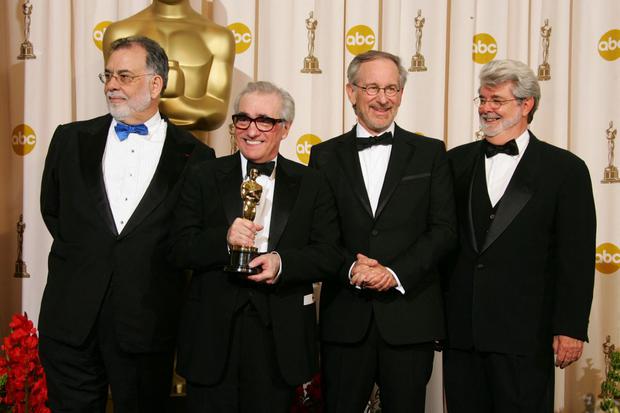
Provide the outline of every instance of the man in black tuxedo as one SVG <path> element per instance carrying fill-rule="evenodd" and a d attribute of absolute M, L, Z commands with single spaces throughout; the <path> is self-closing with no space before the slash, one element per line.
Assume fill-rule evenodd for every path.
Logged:
<path fill-rule="evenodd" d="M 380 389 L 382 406 L 387 412 L 424 412 L 426 386 L 432 371 L 435 341 L 444 337 L 443 309 L 437 263 L 456 242 L 456 224 L 451 176 L 443 142 L 405 131 L 393 123 L 401 100 L 407 74 L 398 57 L 385 52 L 371 51 L 354 57 L 348 69 L 346 91 L 359 121 L 351 131 L 312 148 L 310 165 L 324 172 L 335 195 L 342 241 L 347 253 L 337 278 L 327 279 L 322 286 L 320 309 L 323 375 L 327 412 L 362 412 L 376 381 Z"/>
<path fill-rule="evenodd" d="M 188 380 L 187 399 L 189 412 L 289 412 L 296 386 L 309 380 L 318 369 L 316 313 L 312 283 L 332 275 L 341 264 L 342 254 L 337 246 L 339 235 L 333 197 L 323 176 L 318 172 L 278 155 L 281 142 L 288 135 L 294 115 L 294 102 L 289 93 L 268 82 L 248 83 L 236 100 L 233 118 L 238 153 L 196 166 L 184 187 L 175 217 L 171 258 L 179 267 L 193 269 L 193 275 L 181 323 L 178 356 L 178 372 Z M 261 172 L 256 181 L 263 187 L 254 222 L 242 217 L 241 183 L 253 167 Z M 264 253 L 251 261 L 249 266 L 261 268 L 256 275 L 228 273 L 223 270 L 230 262 L 229 247 L 254 245 Z"/>
<path fill-rule="evenodd" d="M 43 218 L 53 238 L 48 264 L 49 272 L 39 319 L 41 359 L 46 373 L 51 409 L 55 412 L 104 412 L 110 384 L 116 412 L 163 412 L 171 386 L 173 354 L 184 281 L 182 275 L 165 261 L 171 214 L 175 207 L 185 172 L 192 163 L 214 157 L 213 151 L 163 118 L 158 111 L 158 102 L 167 82 L 168 60 L 163 48 L 147 37 L 122 38 L 114 42 L 104 71 L 101 75 L 110 114 L 94 119 L 59 126 L 54 133 L 46 160 L 41 189 L 41 207 Z"/>
<path fill-rule="evenodd" d="M 448 341 L 444 356 L 444 377 L 449 413 L 470 412 L 532 413 L 553 411 L 554 368 L 553 352 L 556 356 L 555 365 L 563 368 L 580 358 L 585 340 L 593 288 L 595 248 L 595 212 L 590 177 L 585 163 L 573 154 L 538 140 L 527 128 L 539 104 L 540 90 L 536 76 L 526 64 L 512 60 L 494 60 L 481 69 L 479 95 L 475 100 L 479 106 L 480 124 L 486 138 L 448 151 L 454 174 L 460 246 L 447 273 L 445 292 Z"/>

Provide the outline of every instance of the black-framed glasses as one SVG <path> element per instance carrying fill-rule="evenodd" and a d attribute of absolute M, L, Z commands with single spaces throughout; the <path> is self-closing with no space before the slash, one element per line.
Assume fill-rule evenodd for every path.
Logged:
<path fill-rule="evenodd" d="M 518 101 L 520 102 L 524 100 L 523 98 L 505 99 L 506 100 L 496 99 L 486 99 L 481 97 L 477 97 L 473 99 L 474 104 L 478 107 L 485 105 L 488 105 L 491 109 L 496 110 L 509 102 L 514 101 Z"/>
<path fill-rule="evenodd" d="M 357 84 L 353 83 L 353 85 L 363 90 L 367 95 L 372 96 L 376 96 L 382 89 L 387 97 L 393 97 L 397 95 L 401 90 L 398 86 L 394 85 L 390 85 L 382 88 L 376 85 L 361 86 Z"/>
<path fill-rule="evenodd" d="M 104 84 L 106 84 L 112 80 L 112 78 L 116 78 L 119 83 L 126 85 L 133 83 L 137 78 L 149 75 L 155 75 L 154 71 L 150 73 L 137 74 L 135 75 L 128 72 L 117 73 L 111 72 L 106 71 L 98 75 L 99 80 Z"/>
<path fill-rule="evenodd" d="M 255 118 L 252 118 L 245 114 L 241 113 L 232 116 L 233 123 L 236 128 L 242 130 L 246 130 L 250 127 L 251 123 L 254 123 L 257 129 L 262 132 L 270 132 L 274 128 L 276 124 L 281 122 L 285 122 L 285 119 L 276 119 L 266 116 L 259 116 Z"/>

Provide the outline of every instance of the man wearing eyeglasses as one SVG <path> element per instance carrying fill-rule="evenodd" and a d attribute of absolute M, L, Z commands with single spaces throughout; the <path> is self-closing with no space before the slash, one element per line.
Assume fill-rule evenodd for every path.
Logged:
<path fill-rule="evenodd" d="M 337 245 L 339 234 L 333 197 L 321 173 L 279 156 L 280 144 L 289 134 L 294 115 L 294 102 L 289 93 L 269 82 L 254 82 L 248 84 L 235 101 L 233 121 L 238 153 L 198 165 L 192 171 L 183 190 L 173 225 L 171 260 L 180 267 L 194 270 L 188 299 L 184 308 L 180 331 L 177 371 L 188 380 L 187 401 L 189 412 L 289 412 L 296 386 L 309 380 L 318 369 L 316 314 L 312 283 L 333 275 L 341 263 L 342 255 Z M 241 183 L 253 168 L 261 174 L 255 179 L 263 189 L 253 221 L 242 218 Z M 224 267 L 230 264 L 230 246 L 256 246 L 261 254 L 248 264 L 259 269 L 258 274 L 248 275 L 224 272 Z"/>
<path fill-rule="evenodd" d="M 183 177 L 190 164 L 215 157 L 213 151 L 160 115 L 157 105 L 166 86 L 168 70 L 167 56 L 160 46 L 146 37 L 122 38 L 114 42 L 103 73 L 99 77 L 103 83 L 109 114 L 98 118 L 59 126 L 54 133 L 46 160 L 41 189 L 41 207 L 43 218 L 53 238 L 48 264 L 49 272 L 39 319 L 41 357 L 47 378 L 50 406 L 53 412 L 104 412 L 110 386 L 115 412 L 164 412 L 170 392 L 174 349 L 181 298 L 185 283 L 182 274 L 165 260 L 171 214 L 176 205 Z"/>
<path fill-rule="evenodd" d="M 342 242 L 347 252 L 345 260 L 337 276 L 323 282 L 321 296 L 321 314 L 322 364 L 327 412 L 363 412 L 375 382 L 379 385 L 382 407 L 386 412 L 424 412 L 426 387 L 432 372 L 435 342 L 444 337 L 443 312 L 437 264 L 457 240 L 451 176 L 443 142 L 403 130 L 394 122 L 401 100 L 407 74 L 398 57 L 386 52 L 371 51 L 356 56 L 348 66 L 346 92 L 357 116 L 357 123 L 351 131 L 311 148 L 310 165 L 325 173 L 336 199 Z"/>
<path fill-rule="evenodd" d="M 586 337 L 593 288 L 595 248 L 595 211 L 590 177 L 585 163 L 573 154 L 538 140 L 528 128 L 540 101 L 540 88 L 534 73 L 526 64 L 512 60 L 494 60 L 483 67 L 480 73 L 479 96 L 475 99 L 485 139 L 452 149 L 449 156 L 454 175 L 460 243 L 446 274 L 445 295 L 448 338 L 444 356 L 444 378 L 449 412 L 552 413 L 554 398 L 554 352 L 556 367 L 564 368 L 580 358 Z"/>

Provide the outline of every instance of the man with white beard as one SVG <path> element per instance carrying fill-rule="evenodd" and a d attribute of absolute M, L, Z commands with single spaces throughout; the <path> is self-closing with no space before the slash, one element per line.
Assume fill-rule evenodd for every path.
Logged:
<path fill-rule="evenodd" d="M 167 82 L 168 59 L 163 49 L 153 40 L 143 37 L 117 39 L 111 46 L 104 72 L 100 74 L 110 114 L 93 119 L 59 126 L 54 133 L 46 160 L 41 189 L 41 209 L 44 220 L 53 238 L 48 264 L 49 273 L 40 311 L 40 354 L 47 378 L 50 406 L 53 412 L 104 412 L 110 387 L 116 412 L 164 412 L 171 385 L 173 356 L 181 298 L 185 285 L 184 276 L 165 261 L 171 214 L 176 205 L 185 171 L 194 163 L 215 157 L 213 151 L 186 132 L 176 127 L 160 115 L 158 105 Z"/>
<path fill-rule="evenodd" d="M 593 292 L 596 220 L 591 183 L 587 167 L 583 161 L 571 153 L 538 140 L 528 128 L 540 101 L 540 87 L 532 70 L 526 64 L 513 60 L 494 60 L 481 69 L 479 95 L 476 100 L 485 139 L 453 148 L 448 153 L 454 176 L 456 208 L 459 225 L 459 246 L 444 274 L 444 291 L 448 337 L 444 351 L 444 379 L 449 413 L 471 412 L 532 413 L 553 411 L 554 365 L 562 369 L 579 359 L 583 350 Z"/>

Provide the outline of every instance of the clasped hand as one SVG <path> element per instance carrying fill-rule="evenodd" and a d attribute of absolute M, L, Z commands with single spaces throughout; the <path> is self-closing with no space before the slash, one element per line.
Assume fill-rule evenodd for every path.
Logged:
<path fill-rule="evenodd" d="M 351 270 L 351 284 L 365 289 L 370 289 L 383 292 L 395 287 L 398 285 L 395 279 L 390 271 L 376 260 L 368 257 L 362 254 L 356 254 L 356 260 Z"/>

